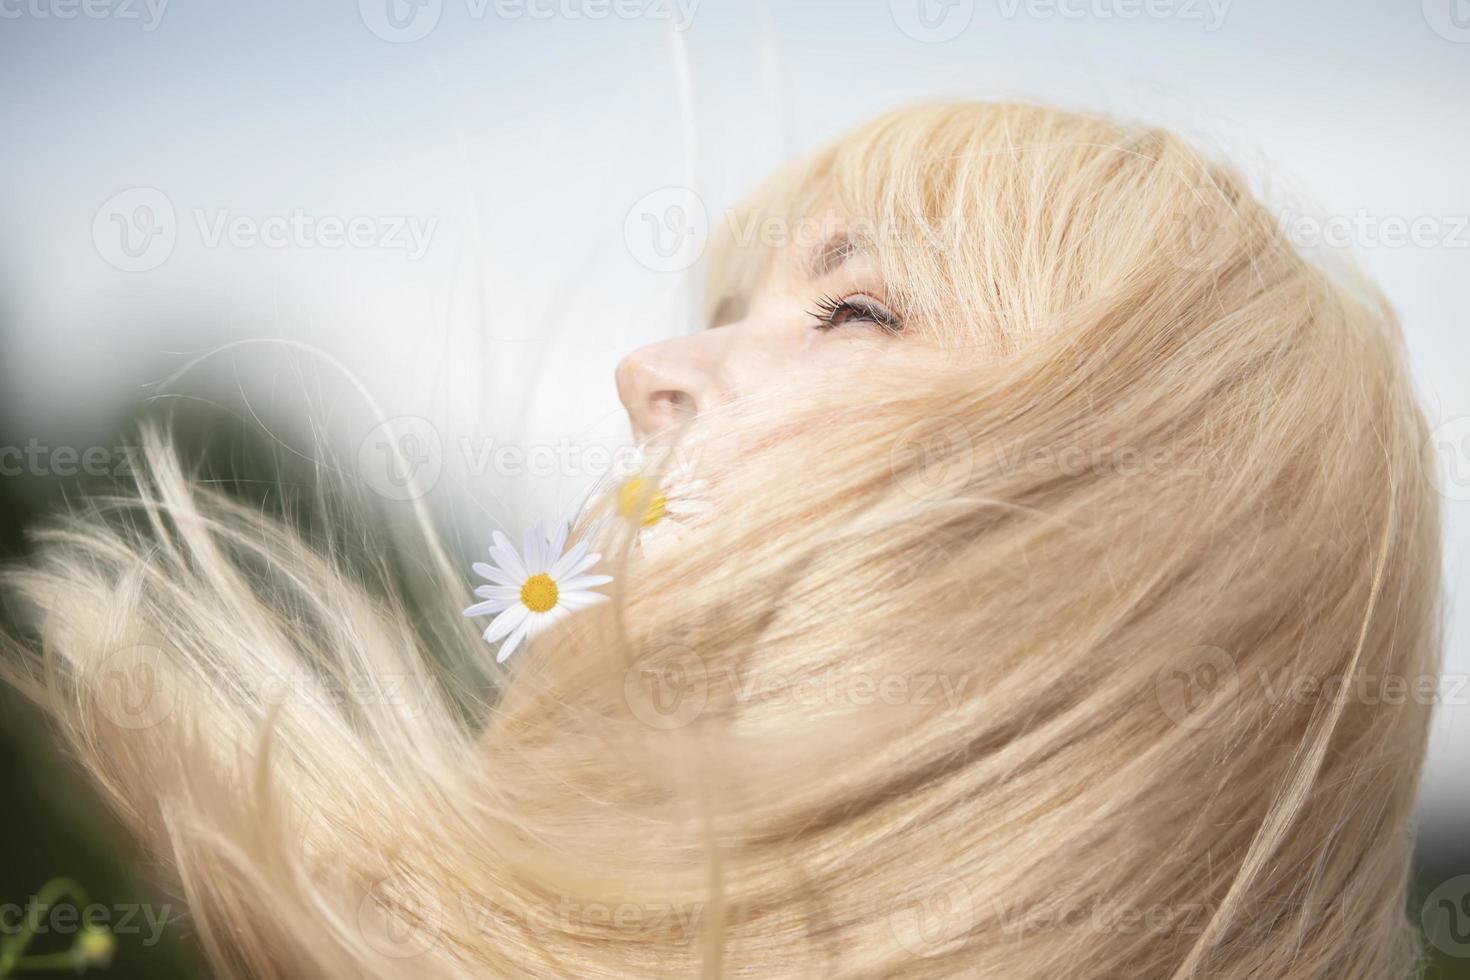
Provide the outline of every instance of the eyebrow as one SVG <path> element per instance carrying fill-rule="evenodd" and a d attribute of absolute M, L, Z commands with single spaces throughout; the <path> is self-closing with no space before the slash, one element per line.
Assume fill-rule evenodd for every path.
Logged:
<path fill-rule="evenodd" d="M 818 279 L 830 274 L 840 267 L 852 256 L 861 250 L 859 244 L 855 242 L 844 232 L 839 232 L 829 238 L 813 252 L 808 264 L 808 279 Z"/>

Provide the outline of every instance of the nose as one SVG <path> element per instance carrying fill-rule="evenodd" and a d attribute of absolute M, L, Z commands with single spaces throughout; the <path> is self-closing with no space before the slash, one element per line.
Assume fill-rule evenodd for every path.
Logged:
<path fill-rule="evenodd" d="M 630 418 L 635 439 L 640 441 L 678 422 L 689 418 L 710 407 L 718 388 L 709 365 L 705 364 L 694 338 L 679 338 L 644 347 L 625 357 L 618 366 L 615 377 L 619 396 Z"/>

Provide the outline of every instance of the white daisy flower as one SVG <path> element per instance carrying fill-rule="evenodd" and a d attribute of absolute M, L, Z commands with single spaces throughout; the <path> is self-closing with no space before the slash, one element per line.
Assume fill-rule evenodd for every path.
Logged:
<path fill-rule="evenodd" d="M 572 612 L 606 600 L 608 596 L 590 590 L 612 581 L 612 576 L 584 574 L 601 559 L 601 554 L 589 553 L 590 541 L 585 539 L 563 554 L 569 529 L 563 521 L 550 541 L 540 523 L 525 532 L 521 554 L 504 534 L 495 530 L 489 551 L 493 564 L 474 562 L 473 570 L 492 584 L 477 587 L 474 594 L 484 600 L 464 610 L 465 617 L 495 614 L 483 636 L 488 643 L 502 642 L 495 660 L 502 663 L 526 640 Z"/>
<path fill-rule="evenodd" d="M 692 463 L 681 461 L 656 477 L 662 457 L 654 458 L 641 449 L 631 473 L 621 480 L 608 496 L 611 507 L 619 516 L 645 530 L 652 528 L 666 518 L 676 522 L 684 521 L 709 510 L 708 502 L 703 499 L 708 490 L 708 482 L 694 477 Z"/>

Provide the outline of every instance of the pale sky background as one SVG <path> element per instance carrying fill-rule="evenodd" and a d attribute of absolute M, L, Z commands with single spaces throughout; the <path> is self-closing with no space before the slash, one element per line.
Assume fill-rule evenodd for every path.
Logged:
<path fill-rule="evenodd" d="M 1336 219 L 1351 231 L 1336 252 L 1354 256 L 1390 296 L 1402 318 L 1427 411 L 1447 440 L 1470 437 L 1470 341 L 1463 318 L 1470 301 L 1470 125 L 1470 3 L 1465 0 L 988 0 L 852 0 L 840 3 L 679 0 L 692 14 L 686 31 L 671 30 L 672 0 L 258 0 L 250 4 L 170 0 L 0 0 L 0 312 L 0 443 L 88 446 L 163 378 L 224 341 L 277 336 L 324 349 L 358 377 L 387 413 L 427 419 L 412 435 L 442 448 L 433 498 L 467 532 L 567 510 L 601 469 L 582 456 L 546 476 L 517 476 L 516 451 L 535 445 L 568 461 L 567 447 L 620 447 L 627 438 L 610 371 L 627 349 L 689 329 L 689 287 L 637 238 L 649 193 L 688 185 L 715 216 L 776 163 L 888 107 L 936 97 L 1020 97 L 1142 118 L 1175 127 L 1244 167 L 1278 208 Z M 1470 684 L 1439 715 L 1426 800 L 1426 834 L 1463 844 L 1470 799 Z M 1465 478 L 1447 488 L 1448 674 L 1470 677 L 1470 439 L 1445 447 Z M 220 356 L 264 419 L 292 414 L 280 392 L 303 377 L 302 355 L 250 346 Z M 346 390 L 329 405 L 347 457 L 374 439 L 372 415 Z M 251 235 L 299 212 L 314 230 L 275 246 Z M 123 222 L 148 220 L 164 234 L 132 239 L 140 254 L 121 251 Z M 357 218 L 367 219 L 354 246 L 315 224 Z M 1393 228 L 1418 222 L 1418 241 L 1398 242 Z M 492 455 L 514 433 L 511 456 Z"/>

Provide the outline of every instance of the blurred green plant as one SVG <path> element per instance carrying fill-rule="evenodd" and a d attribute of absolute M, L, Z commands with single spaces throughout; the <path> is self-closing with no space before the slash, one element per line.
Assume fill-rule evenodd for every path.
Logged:
<path fill-rule="evenodd" d="M 0 939 L 0 978 L 12 976 L 17 970 L 34 971 L 66 970 L 81 973 L 92 967 L 105 967 L 111 962 L 115 949 L 115 940 L 105 924 L 87 920 L 87 910 L 91 904 L 83 887 L 72 879 L 59 877 L 50 880 L 42 887 L 28 907 L 17 931 Z M 25 952 L 40 927 L 42 917 L 61 899 L 68 899 L 82 910 L 83 921 L 69 950 L 26 956 Z"/>

